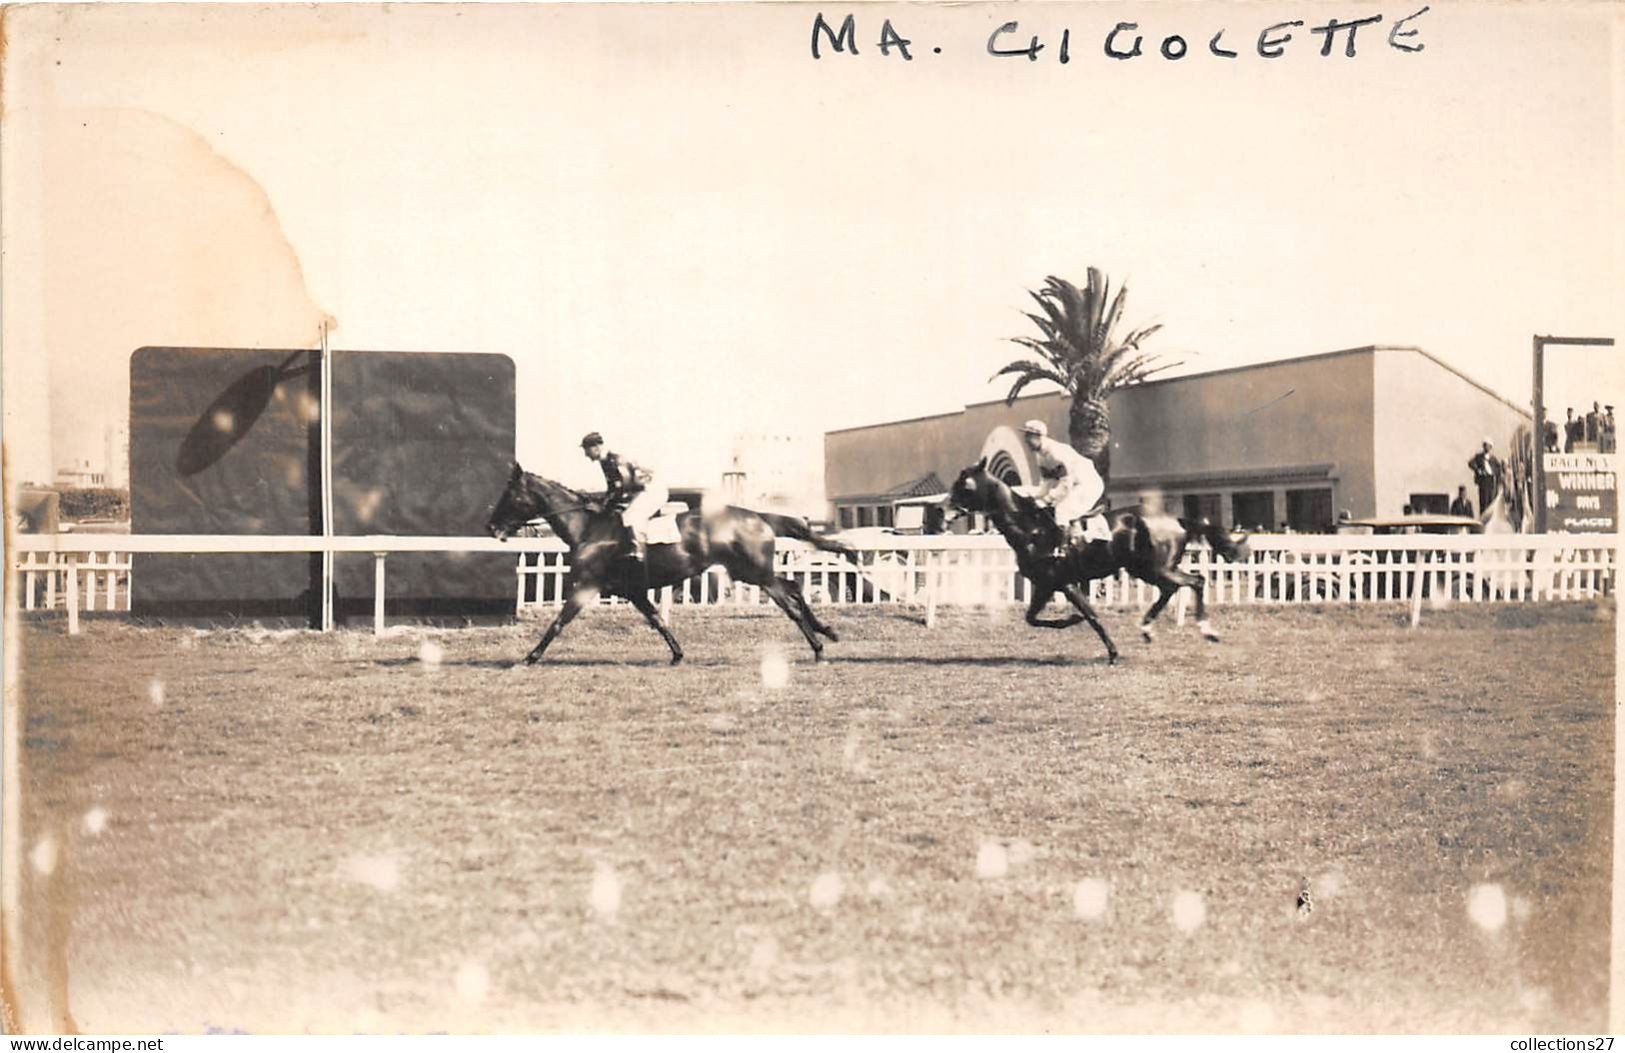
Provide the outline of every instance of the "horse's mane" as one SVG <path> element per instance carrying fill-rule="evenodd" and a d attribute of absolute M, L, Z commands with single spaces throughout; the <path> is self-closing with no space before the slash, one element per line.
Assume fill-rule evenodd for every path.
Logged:
<path fill-rule="evenodd" d="M 549 488 L 560 492 L 569 500 L 593 512 L 602 511 L 603 495 L 580 491 L 559 481 L 536 473 L 526 472 L 526 476 Z"/>

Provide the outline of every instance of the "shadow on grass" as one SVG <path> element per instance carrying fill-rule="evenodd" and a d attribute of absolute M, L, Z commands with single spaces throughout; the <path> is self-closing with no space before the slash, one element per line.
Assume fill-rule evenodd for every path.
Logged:
<path fill-rule="evenodd" d="M 920 655 L 835 657 L 828 663 L 834 665 L 959 665 L 977 667 L 1039 667 L 1091 665 L 1107 665 L 1107 657 L 1103 654 L 1080 658 L 1057 655 L 1038 657 L 1013 655 L 999 656 L 980 656 L 972 655 L 958 656 Z M 1118 657 L 1119 664 L 1127 660 L 1123 657 Z"/>
<path fill-rule="evenodd" d="M 439 669 L 450 668 L 493 669 L 527 668 L 544 669 L 550 666 L 577 668 L 665 667 L 670 665 L 669 656 L 621 659 L 599 658 L 546 658 L 532 666 L 527 666 L 522 657 L 513 659 L 503 658 L 444 660 L 438 663 L 426 663 L 414 656 L 401 658 L 353 659 L 348 664 L 395 668 L 418 667 Z M 679 667 L 710 667 L 733 665 L 731 661 L 712 659 L 697 660 L 686 656 Z"/>

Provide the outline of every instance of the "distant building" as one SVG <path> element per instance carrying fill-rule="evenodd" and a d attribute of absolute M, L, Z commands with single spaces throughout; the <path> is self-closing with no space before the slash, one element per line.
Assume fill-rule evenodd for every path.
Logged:
<path fill-rule="evenodd" d="M 53 483 L 59 487 L 88 488 L 129 488 L 129 431 L 127 422 L 104 427 L 99 457 L 76 457 L 66 464 L 57 466 Z"/>
<path fill-rule="evenodd" d="M 1160 504 L 1165 511 L 1243 528 L 1311 532 L 1330 530 L 1337 508 L 1357 518 L 1398 513 L 1406 503 L 1423 512 L 1446 512 L 1457 486 L 1472 483 L 1467 461 L 1487 436 L 1504 457 L 1518 424 L 1533 425 L 1529 412 L 1419 348 L 1373 346 L 1148 382 L 1121 390 L 1111 397 L 1112 459 L 1108 493 L 1115 507 Z M 888 524 L 896 507 L 931 487 L 946 489 L 962 469 L 986 456 L 993 471 L 1013 484 L 1036 484 L 1036 468 L 1018 433 L 1022 420 L 1042 418 L 1054 436 L 1066 437 L 1069 399 L 1059 392 L 1023 398 L 1008 406 L 1001 400 L 968 405 L 960 412 L 833 431 L 825 435 L 825 484 L 830 514 L 840 528 Z"/>
<path fill-rule="evenodd" d="M 728 501 L 751 507 L 791 511 L 805 515 L 817 515 L 823 507 L 823 469 L 819 447 L 816 440 L 783 434 L 739 433 L 731 440 L 728 467 L 722 474 L 722 490 Z"/>
<path fill-rule="evenodd" d="M 106 472 L 93 466 L 89 459 L 80 459 L 69 465 L 58 467 L 54 482 L 56 486 L 74 488 L 100 488 L 109 486 Z"/>
<path fill-rule="evenodd" d="M 127 488 L 129 484 L 129 453 L 130 439 L 128 421 L 108 426 L 104 429 L 104 476 L 107 481 L 104 485 L 115 488 Z"/>

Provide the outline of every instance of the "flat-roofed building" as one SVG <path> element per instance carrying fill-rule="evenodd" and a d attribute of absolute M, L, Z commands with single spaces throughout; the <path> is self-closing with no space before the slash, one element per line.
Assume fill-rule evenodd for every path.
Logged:
<path fill-rule="evenodd" d="M 1487 437 L 1505 458 L 1519 425 L 1532 426 L 1531 413 L 1419 348 L 1371 346 L 1148 382 L 1122 389 L 1110 398 L 1112 449 L 1108 494 L 1115 506 L 1157 504 L 1171 512 L 1251 529 L 1327 530 L 1342 510 L 1357 518 L 1413 510 L 1446 512 L 1459 485 L 1474 495 L 1468 461 Z M 957 412 L 828 432 L 825 437 L 825 485 L 833 519 L 842 528 L 887 522 L 898 496 L 918 498 L 919 481 L 934 476 L 949 485 L 962 468 L 987 456 L 994 471 L 1012 484 L 1036 484 L 1036 468 L 1018 433 L 1024 419 L 1042 419 L 1055 437 L 1066 437 L 1069 398 L 1060 392 L 1023 397 L 1010 406 L 999 400 L 969 405 Z"/>

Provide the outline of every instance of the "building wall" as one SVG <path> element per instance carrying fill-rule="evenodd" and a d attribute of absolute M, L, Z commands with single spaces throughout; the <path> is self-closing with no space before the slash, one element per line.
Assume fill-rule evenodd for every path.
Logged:
<path fill-rule="evenodd" d="M 1152 382 L 1119 391 L 1110 400 L 1113 434 L 1111 495 L 1117 504 L 1166 499 L 1171 511 L 1181 512 L 1185 494 L 1218 494 L 1220 521 L 1234 522 L 1233 494 L 1264 490 L 1272 493 L 1275 520 L 1284 519 L 1289 489 L 1330 486 L 1334 508 L 1347 508 L 1358 517 L 1374 511 L 1372 391 L 1374 351 L 1359 350 Z M 1022 420 L 1043 419 L 1056 437 L 1066 437 L 1069 401 L 1058 392 L 1022 398 L 1009 407 L 1001 400 L 972 404 L 960 413 L 830 433 L 826 436 L 825 483 L 830 500 L 854 494 L 876 494 L 933 470 L 946 482 L 988 450 L 989 436 L 1004 427 L 1003 448 L 1009 449 Z M 1309 470 L 1290 478 L 1277 476 L 1284 466 Z"/>
<path fill-rule="evenodd" d="M 1376 514 L 1398 514 L 1415 493 L 1454 493 L 1464 484 L 1477 512 L 1478 499 L 1467 463 L 1487 436 L 1494 442 L 1497 455 L 1506 458 L 1519 423 L 1532 427 L 1531 415 L 1421 351 L 1394 349 L 1376 354 Z"/>
<path fill-rule="evenodd" d="M 945 482 L 951 482 L 961 468 L 975 462 L 991 424 L 982 425 L 982 415 L 973 415 L 969 411 L 826 433 L 824 467 L 825 494 L 832 507 L 835 499 L 846 495 L 882 493 L 903 482 L 935 470 Z"/>
<path fill-rule="evenodd" d="M 1290 517 L 1289 508 L 1313 506 L 1316 530 L 1344 509 L 1356 518 L 1400 512 L 1412 493 L 1445 492 L 1470 481 L 1464 464 L 1486 433 L 1504 453 L 1521 415 L 1515 407 L 1416 348 L 1369 347 L 1146 383 L 1120 391 L 1110 399 L 1113 440 L 1110 493 L 1118 507 L 1150 499 L 1180 515 L 1186 498 L 1200 499 L 1222 523 L 1273 528 Z M 1005 450 L 1020 442 L 1013 433 L 1026 418 L 1043 419 L 1056 437 L 1066 437 L 1069 400 L 1057 393 L 1026 397 L 1007 407 L 1001 399 L 972 405 L 958 413 L 828 433 L 825 442 L 825 488 L 830 502 L 855 495 L 875 495 L 934 470 L 946 484 L 989 449 L 990 436 L 1001 435 Z M 1236 495 L 1268 494 L 1266 512 L 1250 497 L 1237 504 Z"/>
<path fill-rule="evenodd" d="M 1303 478 L 1244 481 L 1237 476 L 1267 476 L 1287 467 L 1328 466 L 1334 506 L 1359 516 L 1370 514 L 1374 503 L 1373 349 L 1359 349 L 1146 383 L 1119 392 L 1110 402 L 1113 435 L 1112 486 L 1114 496 L 1139 490 L 1178 495 L 1189 492 L 1216 491 L 1223 493 L 1222 520 L 1233 522 L 1232 497 L 1236 491 L 1273 490 L 1276 520 L 1283 519 L 1287 490 L 1317 485 L 1313 471 Z"/>

